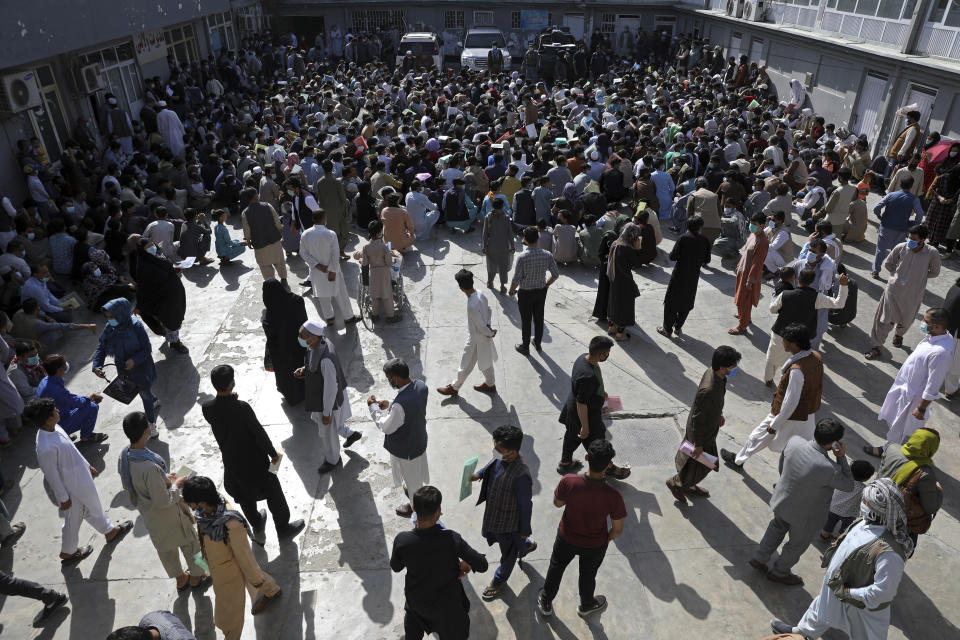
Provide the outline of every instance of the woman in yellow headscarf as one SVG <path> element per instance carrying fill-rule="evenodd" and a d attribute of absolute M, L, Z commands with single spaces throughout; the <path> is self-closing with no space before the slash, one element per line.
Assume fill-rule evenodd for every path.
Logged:
<path fill-rule="evenodd" d="M 922 506 L 924 512 L 932 517 L 940 508 L 942 501 L 942 488 L 937 481 L 932 459 L 940 445 L 940 435 L 936 430 L 924 427 L 919 429 L 900 447 L 891 445 L 886 448 L 881 459 L 877 477 L 890 477 L 895 484 L 901 487 L 912 484 L 913 503 Z M 916 531 L 915 513 L 908 513 L 913 538 L 920 531 Z"/>

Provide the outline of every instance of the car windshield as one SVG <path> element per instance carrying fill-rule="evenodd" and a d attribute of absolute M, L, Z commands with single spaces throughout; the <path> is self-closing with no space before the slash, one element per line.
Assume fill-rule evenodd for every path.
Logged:
<path fill-rule="evenodd" d="M 464 44 L 465 48 L 491 48 L 492 43 L 496 41 L 501 48 L 503 47 L 502 40 L 497 34 L 485 33 L 468 34 Z"/>
<path fill-rule="evenodd" d="M 400 46 L 401 54 L 402 55 L 409 51 L 416 55 L 425 54 L 433 55 L 435 47 L 434 48 L 434 43 L 423 41 L 402 41 Z"/>

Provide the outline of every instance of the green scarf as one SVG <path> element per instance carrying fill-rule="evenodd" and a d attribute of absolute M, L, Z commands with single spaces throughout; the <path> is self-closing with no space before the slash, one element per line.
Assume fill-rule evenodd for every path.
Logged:
<path fill-rule="evenodd" d="M 933 466 L 932 458 L 938 449 L 940 442 L 939 436 L 931 430 L 924 428 L 919 428 L 900 449 L 909 461 L 901 466 L 892 477 L 893 482 L 899 486 L 905 484 L 920 466 Z"/>

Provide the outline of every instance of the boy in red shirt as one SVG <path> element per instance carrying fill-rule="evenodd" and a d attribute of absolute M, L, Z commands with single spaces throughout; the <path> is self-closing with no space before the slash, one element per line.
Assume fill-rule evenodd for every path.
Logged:
<path fill-rule="evenodd" d="M 546 617 L 553 615 L 552 601 L 556 596 L 565 568 L 578 555 L 580 566 L 579 589 L 581 603 L 577 610 L 578 615 L 584 618 L 607 607 L 605 596 L 594 596 L 597 572 L 603 560 L 608 544 L 622 533 L 626 510 L 621 494 L 605 483 L 605 472 L 611 466 L 615 453 L 612 443 L 604 439 L 597 439 L 589 443 L 587 457 L 589 469 L 584 475 L 568 474 L 561 479 L 554 493 L 554 505 L 564 510 L 559 526 L 544 586 L 538 593 L 537 603 L 540 613 Z M 607 517 L 611 519 L 611 528 L 607 528 Z"/>

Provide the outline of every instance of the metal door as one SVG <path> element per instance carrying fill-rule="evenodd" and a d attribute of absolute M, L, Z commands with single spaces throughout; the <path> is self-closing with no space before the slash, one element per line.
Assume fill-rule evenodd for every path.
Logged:
<path fill-rule="evenodd" d="M 563 26 L 569 27 L 571 35 L 573 35 L 576 40 L 582 40 L 584 36 L 584 14 L 565 14 L 563 18 Z"/>
<path fill-rule="evenodd" d="M 857 134 L 866 136 L 871 147 L 876 140 L 878 124 L 877 120 L 883 99 L 887 92 L 888 76 L 873 72 L 868 72 L 861 88 L 854 120 L 851 124 L 851 130 Z"/>

